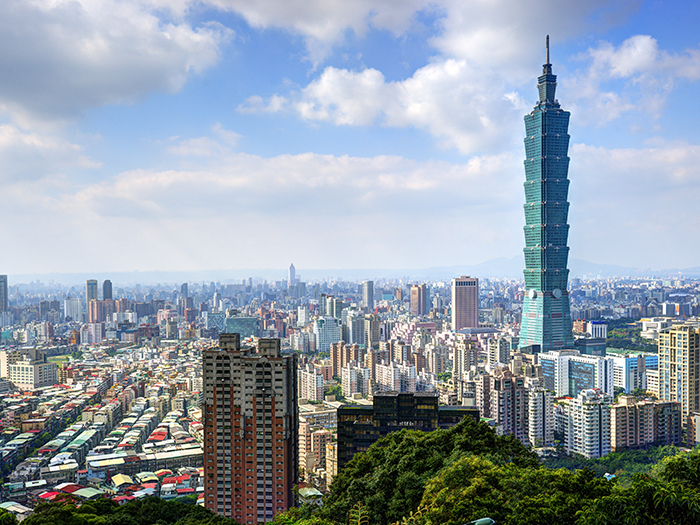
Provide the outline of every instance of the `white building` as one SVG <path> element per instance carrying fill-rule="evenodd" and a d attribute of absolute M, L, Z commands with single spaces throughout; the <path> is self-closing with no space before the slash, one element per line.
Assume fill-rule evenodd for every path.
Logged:
<path fill-rule="evenodd" d="M 297 383 L 298 389 L 298 395 L 299 399 L 306 399 L 310 401 L 323 401 L 324 387 L 323 375 L 317 373 L 313 367 L 307 364 L 305 368 L 301 368 L 297 371 L 298 379 Z"/>
<path fill-rule="evenodd" d="M 496 366 L 500 364 L 507 366 L 510 362 L 510 342 L 504 338 L 488 339 L 488 364 L 491 366 Z"/>
<path fill-rule="evenodd" d="M 358 393 L 364 396 L 371 394 L 371 369 L 352 365 L 350 365 L 342 368 L 341 372 L 343 396 L 350 398 L 354 394 Z"/>
<path fill-rule="evenodd" d="M 316 336 L 317 351 L 321 352 L 329 352 L 332 343 L 336 343 L 342 340 L 342 332 L 339 319 L 331 316 L 325 316 L 325 317 L 317 319 L 314 324 L 314 333 Z"/>
<path fill-rule="evenodd" d="M 542 368 L 545 388 L 555 392 L 556 397 L 569 396 L 576 396 L 583 390 L 594 388 L 598 388 L 610 395 L 614 395 L 614 363 L 612 358 L 585 355 L 581 355 L 578 350 L 554 350 L 538 355 L 538 361 Z"/>
<path fill-rule="evenodd" d="M 64 300 L 64 316 L 73 320 L 77 322 L 82 322 L 83 312 L 81 301 L 79 298 L 68 298 Z"/>
<path fill-rule="evenodd" d="M 382 391 L 411 392 L 416 392 L 416 378 L 417 376 L 415 366 L 411 365 L 400 365 L 393 362 L 388 364 L 380 364 L 376 365 L 376 383 Z"/>
<path fill-rule="evenodd" d="M 543 388 L 531 388 L 528 393 L 528 439 L 530 444 L 534 447 L 545 447 L 552 446 L 554 442 L 554 423 L 553 400 L 553 393 Z"/>
<path fill-rule="evenodd" d="M 562 404 L 565 433 L 564 443 L 567 453 L 576 453 L 590 459 L 603 457 L 611 452 L 611 411 L 612 397 L 599 389 L 588 389 L 582 391 L 577 397 L 564 400 Z"/>
<path fill-rule="evenodd" d="M 51 386 L 57 384 L 57 367 L 56 363 L 46 361 L 45 353 L 33 348 L 21 350 L 21 360 L 8 365 L 9 379 L 16 386 L 20 388 L 32 389 L 47 386 Z"/>

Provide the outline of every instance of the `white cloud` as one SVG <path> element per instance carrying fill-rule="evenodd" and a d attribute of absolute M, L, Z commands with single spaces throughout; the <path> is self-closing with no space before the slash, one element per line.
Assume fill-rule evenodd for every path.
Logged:
<path fill-rule="evenodd" d="M 633 111 L 645 112 L 655 117 L 659 115 L 679 79 L 695 81 L 700 79 L 700 48 L 686 50 L 682 53 L 672 53 L 660 48 L 657 40 L 648 35 L 635 35 L 628 38 L 617 47 L 608 42 L 602 42 L 578 56 L 580 60 L 588 62 L 587 67 L 572 77 L 562 80 L 571 94 L 576 108 L 581 107 L 581 116 L 584 122 L 607 122 Z"/>
<path fill-rule="evenodd" d="M 23 126 L 61 121 L 72 118 L 89 108 L 109 104 L 134 102 L 154 91 L 173 92 L 179 90 L 192 74 L 201 72 L 218 61 L 221 46 L 233 33 L 216 22 L 193 28 L 185 21 L 162 19 L 145 4 L 134 1 L 102 0 L 57 1 L 41 0 L 27 2 L 20 0 L 8 0 L 0 3 L 0 75 L 0 110 Z"/>
<path fill-rule="evenodd" d="M 323 60 L 334 46 L 343 42 L 347 32 L 351 31 L 360 36 L 364 35 L 370 28 L 390 31 L 396 35 L 402 34 L 411 27 L 415 14 L 420 11 L 433 8 L 437 3 L 429 0 L 351 0 L 260 0 L 253 2 L 246 0 L 204 0 L 207 4 L 235 12 L 243 17 L 254 28 L 278 28 L 288 30 L 304 38 L 310 59 L 315 65 Z"/>
<path fill-rule="evenodd" d="M 0 158 L 2 165 L 0 172 L 0 183 L 35 180 L 58 173 L 68 168 L 90 169 L 99 168 L 101 164 L 84 155 L 82 146 L 71 143 L 59 136 L 34 132 L 30 133 L 24 132 L 12 125 L 0 125 Z"/>

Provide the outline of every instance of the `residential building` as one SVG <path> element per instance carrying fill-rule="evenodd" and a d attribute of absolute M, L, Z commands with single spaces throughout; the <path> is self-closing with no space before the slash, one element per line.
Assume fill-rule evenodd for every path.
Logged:
<path fill-rule="evenodd" d="M 220 334 L 218 347 L 203 351 L 204 403 L 205 426 L 204 435 L 204 506 L 217 514 L 234 519 L 239 523 L 254 524 L 271 521 L 276 514 L 286 510 L 296 503 L 293 490 L 298 483 L 298 430 L 299 421 L 296 380 L 297 354 L 284 355 L 280 352 L 280 339 L 258 339 L 257 349 L 241 347 L 239 334 Z"/>
<path fill-rule="evenodd" d="M 356 394 L 360 394 L 364 396 L 371 394 L 371 370 L 368 368 L 357 366 L 350 364 L 350 365 L 343 367 L 341 372 L 342 382 L 342 392 L 344 397 L 349 398 Z"/>
<path fill-rule="evenodd" d="M 476 391 L 477 405 L 483 417 L 494 419 L 504 434 L 513 435 L 524 444 L 529 444 L 528 429 L 529 399 L 524 377 L 514 376 L 509 369 L 499 367 L 494 370 L 492 374 L 482 374 L 476 378 Z"/>
<path fill-rule="evenodd" d="M 380 364 L 376 365 L 376 384 L 378 389 L 382 392 L 387 392 L 391 391 L 400 392 L 415 392 L 417 375 L 415 366 L 399 364 L 392 362 L 387 364 Z"/>
<path fill-rule="evenodd" d="M 654 403 L 650 400 L 636 400 L 634 396 L 628 395 L 620 395 L 616 404 L 611 405 L 611 449 L 615 451 L 621 449 L 646 447 L 652 445 L 655 439 L 654 430 Z"/>
<path fill-rule="evenodd" d="M 300 368 L 297 372 L 298 377 L 297 381 L 298 389 L 298 398 L 310 401 L 323 401 L 324 395 L 324 376 L 317 372 L 315 368 L 312 365 L 308 364 L 304 367 Z"/>
<path fill-rule="evenodd" d="M 527 394 L 528 404 L 528 441 L 532 447 L 548 447 L 554 445 L 554 423 L 553 400 L 553 392 L 540 387 L 530 388 Z"/>
<path fill-rule="evenodd" d="M 493 338 L 488 340 L 488 364 L 492 366 L 496 366 L 500 364 L 507 366 L 511 361 L 510 342 L 504 338 Z"/>
<path fill-rule="evenodd" d="M 679 402 L 681 406 L 682 425 L 686 424 L 690 412 L 700 411 L 700 326 L 688 324 L 679 324 L 663 330 L 659 333 L 658 340 L 659 370 L 659 396 L 662 400 Z"/>
<path fill-rule="evenodd" d="M 589 389 L 581 391 L 575 398 L 563 399 L 560 406 L 564 422 L 564 446 L 568 454 L 573 452 L 582 455 L 588 459 L 599 458 L 609 454 L 611 450 L 611 409 L 612 397 L 599 389 Z"/>
<path fill-rule="evenodd" d="M 55 385 L 57 382 L 57 364 L 54 362 L 48 362 L 45 353 L 35 348 L 30 348 L 26 349 L 21 349 L 19 353 L 21 357 L 18 361 L 12 362 L 8 359 L 8 378 L 17 388 L 29 390 L 42 387 Z"/>

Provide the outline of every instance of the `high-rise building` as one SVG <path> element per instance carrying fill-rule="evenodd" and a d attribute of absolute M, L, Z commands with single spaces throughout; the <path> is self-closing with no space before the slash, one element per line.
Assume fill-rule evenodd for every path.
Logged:
<path fill-rule="evenodd" d="M 189 297 L 188 288 L 188 283 L 184 283 L 181 285 L 180 296 L 184 298 Z"/>
<path fill-rule="evenodd" d="M 610 358 L 606 358 L 595 356 L 581 355 L 577 350 L 557 350 L 538 355 L 538 362 L 541 367 L 544 383 L 544 387 L 555 392 L 555 396 L 577 396 L 581 391 L 596 388 L 610 395 L 614 395 L 614 361 Z"/>
<path fill-rule="evenodd" d="M 494 366 L 500 364 L 507 365 L 511 362 L 510 342 L 503 337 L 498 338 L 493 338 L 488 340 L 488 351 L 487 356 L 488 360 L 488 364 Z"/>
<path fill-rule="evenodd" d="M 569 163 L 568 150 L 569 139 L 568 128 L 570 113 L 561 109 L 559 102 L 555 99 L 556 81 L 549 59 L 549 40 L 547 36 L 547 55 L 542 74 L 538 79 L 539 100 L 533 111 L 525 117 L 526 134 L 525 143 L 526 155 L 525 166 L 526 180 L 524 184 L 526 200 L 525 208 L 525 268 L 524 273 L 526 293 L 522 313 L 519 348 L 531 347 L 546 351 L 573 347 L 572 324 L 567 286 L 568 274 L 567 263 L 569 250 L 567 243 L 569 226 L 567 222 L 569 204 L 567 200 L 569 183 L 567 176 Z"/>
<path fill-rule="evenodd" d="M 0 312 L 7 311 L 9 306 L 8 287 L 8 280 L 7 275 L 0 275 Z"/>
<path fill-rule="evenodd" d="M 412 285 L 410 292 L 410 314 L 416 316 L 427 315 L 428 311 L 428 292 L 426 283 L 421 285 Z"/>
<path fill-rule="evenodd" d="M 688 324 L 679 324 L 663 330 L 659 333 L 658 339 L 659 373 L 658 385 L 660 398 L 667 401 L 675 401 L 681 404 L 682 422 L 685 427 L 689 413 L 700 410 L 700 371 L 697 366 L 700 361 L 700 327 Z"/>
<path fill-rule="evenodd" d="M 511 371 L 505 368 L 497 368 L 492 375 L 482 374 L 476 379 L 476 389 L 477 405 L 483 417 L 493 418 L 500 427 L 503 433 L 515 436 L 524 444 L 528 445 L 528 395 L 524 377 L 513 375 Z"/>
<path fill-rule="evenodd" d="M 479 286 L 478 279 L 467 276 L 452 279 L 452 330 L 457 331 L 466 328 L 478 328 L 479 306 Z"/>
<path fill-rule="evenodd" d="M 362 288 L 363 306 L 370 312 L 374 311 L 374 298 L 373 281 L 364 281 L 362 284 Z"/>
<path fill-rule="evenodd" d="M 334 317 L 326 316 L 316 320 L 313 327 L 313 331 L 316 337 L 316 347 L 318 352 L 329 352 L 331 348 L 331 344 L 341 341 L 342 337 L 342 331 L 339 319 Z"/>
<path fill-rule="evenodd" d="M 107 280 L 103 281 L 103 300 L 111 300 L 113 299 L 112 290 L 112 284 L 111 280 Z"/>
<path fill-rule="evenodd" d="M 528 439 L 530 444 L 534 447 L 548 447 L 554 445 L 554 424 L 553 401 L 553 393 L 545 388 L 535 387 L 528 390 Z"/>
<path fill-rule="evenodd" d="M 295 266 L 291 263 L 288 272 L 288 287 L 290 288 L 297 284 L 298 280 L 296 276 Z"/>
<path fill-rule="evenodd" d="M 561 404 L 564 414 L 564 444 L 567 454 L 573 452 L 584 456 L 589 459 L 604 457 L 611 452 L 611 409 L 612 397 L 598 389 L 589 389 L 581 392 L 577 397 L 564 399 Z"/>
<path fill-rule="evenodd" d="M 225 517 L 234 518 L 238 523 L 255 524 L 272 521 L 275 514 L 286 510 L 295 504 L 293 489 L 298 483 L 298 415 L 296 379 L 297 354 L 281 355 L 279 339 L 258 339 L 257 350 L 240 347 L 240 334 L 220 334 L 219 347 L 203 351 L 204 402 L 205 427 L 204 436 L 204 489 L 205 507 Z"/>
<path fill-rule="evenodd" d="M 98 293 L 98 281 L 94 279 L 91 279 L 86 281 L 86 305 L 89 305 L 91 300 L 99 300 Z"/>

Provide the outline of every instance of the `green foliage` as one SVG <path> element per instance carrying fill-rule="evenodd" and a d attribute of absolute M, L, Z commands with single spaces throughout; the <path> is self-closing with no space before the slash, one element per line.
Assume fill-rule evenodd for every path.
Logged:
<path fill-rule="evenodd" d="M 594 471 L 599 478 L 608 472 L 618 477 L 618 482 L 623 485 L 629 485 L 634 475 L 638 473 L 651 473 L 653 466 L 665 458 L 676 456 L 681 450 L 674 446 L 658 446 L 643 450 L 628 450 L 613 452 L 602 458 L 594 459 L 588 459 L 580 455 L 551 457 L 545 458 L 542 463 L 549 468 L 565 468 L 571 470 L 588 468 Z"/>
<path fill-rule="evenodd" d="M 520 467 L 512 463 L 497 465 L 490 461 L 477 456 L 465 456 L 442 472 L 427 485 L 421 506 L 429 509 L 419 523 L 425 525 L 458 525 L 487 516 L 493 519 L 500 525 L 527 525 L 574 524 L 576 513 L 591 503 L 597 498 L 609 495 L 614 484 L 596 477 L 591 470 L 568 471 L 564 469 L 552 470 L 544 468 Z"/>
<path fill-rule="evenodd" d="M 3 509 L 0 509 L 0 525 L 17 525 L 18 521 L 16 517 L 11 513 Z"/>
<path fill-rule="evenodd" d="M 342 386 L 338 384 L 330 387 L 327 390 L 327 394 L 330 395 L 334 395 L 336 398 L 336 400 L 341 401 L 345 399 L 345 398 L 342 393 Z"/>
<path fill-rule="evenodd" d="M 70 500 L 54 502 L 43 502 L 38 505 L 33 514 L 23 521 L 23 525 L 184 525 L 237 525 L 234 520 L 217 516 L 206 509 L 182 497 L 182 501 L 166 501 L 152 497 L 132 501 L 121 506 L 109 499 L 103 498 L 88 501 L 81 504 Z M 0 525 L 4 525 L 0 520 Z"/>
<path fill-rule="evenodd" d="M 537 457 L 512 436 L 498 436 L 488 425 L 465 418 L 460 424 L 449 429 L 424 432 L 413 430 L 404 430 L 390 434 L 376 443 L 365 453 L 356 454 L 353 458 L 337 475 L 330 488 L 331 492 L 316 515 L 332 521 L 344 523 L 348 521 L 350 511 L 357 503 L 362 503 L 366 509 L 370 524 L 384 524 L 398 521 L 417 509 L 422 499 L 426 484 L 441 470 L 466 455 L 479 455 L 497 465 L 512 463 L 523 468 L 540 466 Z"/>

